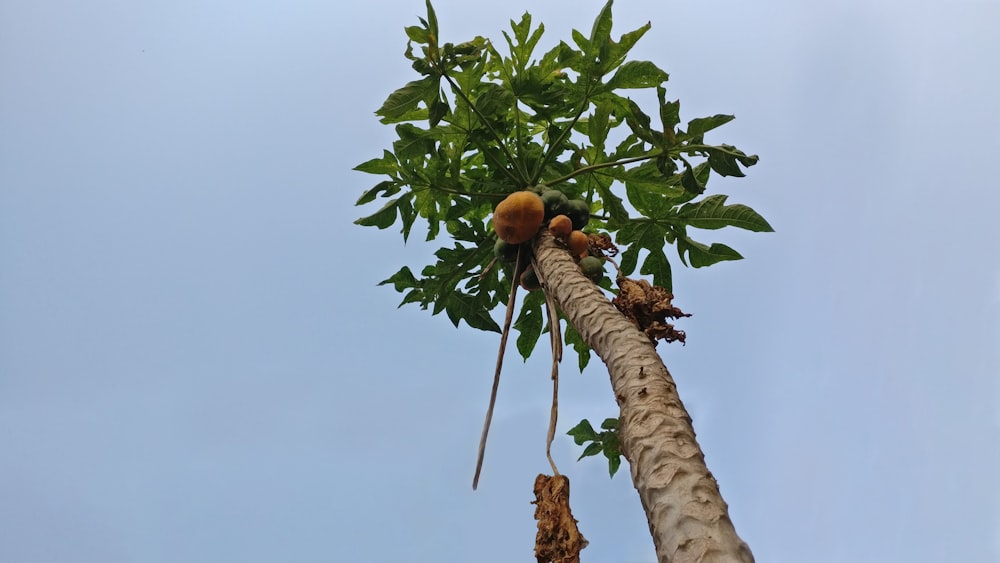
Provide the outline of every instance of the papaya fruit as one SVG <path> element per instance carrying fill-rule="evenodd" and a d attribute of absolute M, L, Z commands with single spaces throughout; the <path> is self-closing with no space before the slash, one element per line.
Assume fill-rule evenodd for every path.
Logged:
<path fill-rule="evenodd" d="M 604 261 L 599 258 L 591 256 L 586 256 L 580 260 L 579 265 L 583 274 L 596 283 L 600 282 L 604 275 Z"/>
<path fill-rule="evenodd" d="M 571 253 L 575 257 L 582 257 L 587 255 L 589 247 L 589 241 L 587 235 L 581 231 L 575 230 L 568 235 L 567 244 Z"/>
<path fill-rule="evenodd" d="M 533 255 L 530 244 L 525 243 L 525 244 L 520 245 L 521 251 L 518 259 L 515 266 L 522 272 L 531 265 L 532 257 Z"/>
<path fill-rule="evenodd" d="M 514 263 L 516 261 L 518 253 L 519 245 L 509 243 L 499 238 L 494 245 L 494 255 L 501 263 L 508 264 Z"/>
<path fill-rule="evenodd" d="M 568 236 L 572 231 L 572 221 L 568 216 L 559 214 L 552 218 L 549 222 L 549 231 L 556 237 L 562 239 Z"/>
<path fill-rule="evenodd" d="M 537 275 L 532 266 L 528 266 L 522 273 L 519 279 L 521 287 L 529 291 L 537 290 L 541 288 L 540 281 L 537 276 Z"/>
<path fill-rule="evenodd" d="M 540 197 L 542 198 L 545 209 L 545 217 L 550 218 L 560 214 L 565 214 L 567 204 L 569 200 L 565 194 L 559 190 L 549 189 L 542 192 Z"/>
<path fill-rule="evenodd" d="M 540 196 L 532 191 L 518 191 L 509 195 L 498 205 L 494 211 L 493 223 L 494 229 L 501 240 L 513 245 L 521 244 L 533 238 L 543 223 L 545 211 L 544 204 Z"/>
<path fill-rule="evenodd" d="M 571 220 L 573 225 L 573 229 L 578 230 L 582 229 L 588 224 L 590 217 L 590 208 L 588 202 L 581 200 L 569 200 L 567 204 L 565 213 Z"/>

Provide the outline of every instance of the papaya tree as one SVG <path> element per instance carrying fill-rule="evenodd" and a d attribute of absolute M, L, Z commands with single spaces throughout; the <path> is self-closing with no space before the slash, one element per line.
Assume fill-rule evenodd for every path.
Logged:
<path fill-rule="evenodd" d="M 685 314 L 672 305 L 672 275 L 666 248 L 674 245 L 680 263 L 696 268 L 743 257 L 728 245 L 695 241 L 691 230 L 734 227 L 761 232 L 772 228 L 749 206 L 727 203 L 727 195 L 707 193 L 706 185 L 712 176 L 739 177 L 758 160 L 730 145 L 706 143 L 706 134 L 734 118 L 728 114 L 697 118 L 682 124 L 679 101 L 667 97 L 668 74 L 651 61 L 626 60 L 630 50 L 650 28 L 650 23 L 612 39 L 612 1 L 604 5 L 588 35 L 573 30 L 572 44 L 562 41 L 546 52 L 535 52 L 545 29 L 525 13 L 498 44 L 479 36 L 460 42 L 442 42 L 434 9 L 427 1 L 427 16 L 405 30 L 408 40 L 405 54 L 418 76 L 390 94 L 376 113 L 383 124 L 393 125 L 397 137 L 388 150 L 355 168 L 382 178 L 358 198 L 358 205 L 382 202 L 378 209 L 355 223 L 385 229 L 398 224 L 405 241 L 420 221 L 428 240 L 449 239 L 417 273 L 405 266 L 383 282 L 403 294 L 402 302 L 447 315 L 452 323 L 501 334 L 502 344 L 513 321 L 518 352 L 527 359 L 543 333 L 548 333 L 556 370 L 563 343 L 575 350 L 581 371 L 595 352 L 606 365 L 621 417 L 604 421 L 599 433 L 586 419 L 569 431 L 587 455 L 605 453 L 612 476 L 624 456 L 649 523 L 659 561 L 752 561 L 751 552 L 735 531 L 717 483 L 708 468 L 673 379 L 656 350 L 658 340 L 684 340 L 670 322 Z M 529 290 L 517 310 L 518 286 Z M 652 108 L 647 113 L 630 93 Z M 501 343 L 496 378 L 504 357 Z"/>

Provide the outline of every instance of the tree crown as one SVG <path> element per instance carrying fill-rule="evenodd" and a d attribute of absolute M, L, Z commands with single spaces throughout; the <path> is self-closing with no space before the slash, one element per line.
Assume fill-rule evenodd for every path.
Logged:
<path fill-rule="evenodd" d="M 356 170 L 386 177 L 360 196 L 357 206 L 385 199 L 381 208 L 355 223 L 384 229 L 399 223 L 405 241 L 419 217 L 428 224 L 427 241 L 436 239 L 444 228 L 454 242 L 435 251 L 436 261 L 415 274 L 407 265 L 382 282 L 405 294 L 400 305 L 414 303 L 437 314 L 444 311 L 457 328 L 461 320 L 473 328 L 501 332 L 491 312 L 505 303 L 512 284 L 501 268 L 492 268 L 496 238 L 491 219 L 496 205 L 513 191 L 557 189 L 571 199 L 583 199 L 591 210 L 590 230 L 607 232 L 625 249 L 620 256 L 621 273 L 651 275 L 653 283 L 671 290 L 671 266 L 664 249 L 673 244 L 682 263 L 697 268 L 743 257 L 728 245 L 694 241 L 688 229 L 718 229 L 729 226 L 760 232 L 773 230 L 764 218 L 744 204 L 727 204 L 727 195 L 705 193 L 711 175 L 740 176 L 759 159 L 732 146 L 706 144 L 705 134 L 733 119 L 729 114 L 691 119 L 682 129 L 679 100 L 668 101 L 665 86 L 669 75 L 650 61 L 626 61 L 629 51 L 650 28 L 650 23 L 612 39 L 612 1 L 608 1 L 596 18 L 589 36 L 572 31 L 573 46 L 563 41 L 538 57 L 535 52 L 545 26 L 534 26 L 527 12 L 504 33 L 505 52 L 483 36 L 459 43 L 441 43 L 435 10 L 427 0 L 427 17 L 404 29 L 409 40 L 404 54 L 421 77 L 392 92 L 376 113 L 384 124 L 394 125 L 397 138 L 382 156 L 357 165 Z M 517 349 L 527 359 L 543 329 L 542 314 L 544 298 L 534 291 L 526 298 L 514 327 L 518 330 Z M 657 102 L 651 117 L 626 92 L 654 89 Z M 565 338 L 579 352 L 581 370 L 589 358 L 589 349 L 569 326 Z"/>

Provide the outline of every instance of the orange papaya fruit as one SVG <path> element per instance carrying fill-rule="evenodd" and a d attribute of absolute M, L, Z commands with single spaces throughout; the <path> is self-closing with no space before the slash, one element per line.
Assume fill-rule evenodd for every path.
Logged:
<path fill-rule="evenodd" d="M 523 243 L 533 238 L 543 223 L 545 212 L 544 203 L 539 195 L 530 191 L 519 191 L 509 195 L 494 209 L 493 225 L 498 237 L 507 243 L 515 245 Z"/>

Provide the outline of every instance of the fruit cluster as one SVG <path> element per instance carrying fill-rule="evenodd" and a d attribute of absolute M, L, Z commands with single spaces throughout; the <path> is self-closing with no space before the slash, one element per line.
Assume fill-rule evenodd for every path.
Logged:
<path fill-rule="evenodd" d="M 590 207 L 586 201 L 576 199 L 571 200 L 560 190 L 550 189 L 538 193 L 526 190 L 512 193 L 498 205 L 494 212 L 494 229 L 499 236 L 494 249 L 497 260 L 508 265 L 517 261 L 518 249 L 533 238 L 546 221 L 548 229 L 557 240 L 566 246 L 576 260 L 585 276 L 598 283 L 604 275 L 604 260 L 590 254 L 589 238 L 582 230 L 590 220 Z M 522 252 L 523 267 L 519 283 L 526 289 L 531 290 L 540 288 L 539 280 L 530 263 L 530 247 L 526 247 L 527 252 Z"/>

